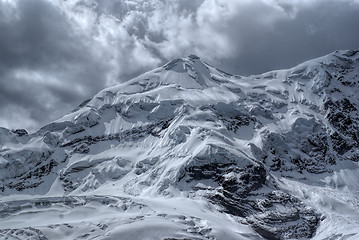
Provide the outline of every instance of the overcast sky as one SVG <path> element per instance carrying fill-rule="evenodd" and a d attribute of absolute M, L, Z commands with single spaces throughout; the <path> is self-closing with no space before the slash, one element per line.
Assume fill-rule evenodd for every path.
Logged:
<path fill-rule="evenodd" d="M 233 74 L 245 75 L 262 73 L 267 71 L 292 67 L 306 60 L 327 54 L 337 49 L 359 49 L 359 0 L 0 0 L 0 127 L 13 128 L 25 128 L 31 132 L 69 112 L 84 100 L 89 98 L 105 87 L 112 86 L 163 64 L 171 59 L 196 54 L 212 65 Z"/>

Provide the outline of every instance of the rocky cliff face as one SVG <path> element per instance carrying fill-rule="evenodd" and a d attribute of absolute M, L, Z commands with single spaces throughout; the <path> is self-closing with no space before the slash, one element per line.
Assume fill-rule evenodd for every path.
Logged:
<path fill-rule="evenodd" d="M 288 239 L 319 238 L 334 236 L 358 237 L 359 220 L 354 213 L 359 213 L 359 200 L 355 193 L 359 190 L 357 174 L 359 155 L 358 141 L 359 137 L 359 51 L 338 51 L 329 55 L 309 61 L 291 69 L 268 72 L 261 75 L 245 77 L 229 75 L 203 62 L 196 56 L 178 59 L 123 84 L 102 91 L 69 114 L 32 134 L 19 130 L 0 129 L 0 195 L 0 235 L 7 237 L 31 236 L 35 239 L 56 238 L 61 231 L 74 238 L 115 238 L 120 235 L 126 239 L 196 239 Z M 28 215 L 35 219 L 47 216 L 51 220 L 34 224 L 25 220 Z M 338 227 L 337 219 L 348 219 L 342 227 Z M 91 211 L 100 213 L 89 217 Z M 346 211 L 334 210 L 338 206 Z"/>

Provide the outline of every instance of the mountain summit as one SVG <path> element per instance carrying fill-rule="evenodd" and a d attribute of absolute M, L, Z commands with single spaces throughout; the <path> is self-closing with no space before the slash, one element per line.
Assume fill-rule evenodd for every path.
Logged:
<path fill-rule="evenodd" d="M 45 126 L 34 134 L 0 128 L 0 234 L 5 237 L 43 239 L 63 238 L 126 239 L 322 239 L 338 236 L 348 239 L 359 238 L 359 184 L 359 112 L 359 51 L 337 51 L 326 56 L 308 61 L 291 69 L 274 71 L 254 76 L 233 76 L 210 66 L 194 55 L 172 61 L 125 83 L 103 90 L 64 117 Z"/>

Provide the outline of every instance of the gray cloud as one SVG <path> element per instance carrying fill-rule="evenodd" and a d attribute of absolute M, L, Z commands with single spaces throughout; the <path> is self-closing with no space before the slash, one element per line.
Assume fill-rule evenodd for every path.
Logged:
<path fill-rule="evenodd" d="M 306 60 L 327 54 L 338 49 L 357 49 L 359 45 L 358 39 L 359 33 L 355 28 L 359 20 L 359 6 L 358 2 L 350 1 L 312 1 L 310 5 L 302 4 L 291 7 L 291 11 L 296 11 L 295 16 L 289 15 L 276 21 L 265 34 L 250 31 L 243 29 L 236 31 L 239 35 L 232 37 L 242 39 L 241 50 L 238 51 L 236 60 L 226 65 L 228 71 L 233 71 L 237 66 L 238 72 L 246 74 L 260 73 L 266 71 L 283 68 L 289 68 Z M 260 29 L 255 25 L 251 25 L 246 28 L 255 29 Z"/>
<path fill-rule="evenodd" d="M 230 73 L 246 75 L 260 73 L 271 70 L 291 67 L 305 60 L 326 54 L 337 49 L 354 49 L 359 48 L 357 25 L 359 21 L 359 1 L 355 0 L 230 0 L 100 0 L 0 0 L 0 72 L 0 126 L 11 128 L 26 128 L 33 131 L 42 125 L 67 113 L 79 103 L 103 88 L 119 83 L 157 66 L 173 58 L 194 54 Z"/>
<path fill-rule="evenodd" d="M 70 106 L 79 101 L 79 97 L 84 99 L 89 93 L 93 93 L 105 85 L 100 82 L 108 68 L 100 60 L 96 60 L 88 49 L 86 43 L 82 41 L 81 35 L 73 31 L 71 26 L 57 9 L 47 2 L 30 0 L 16 2 L 13 11 L 14 15 L 2 16 L 0 23 L 0 31 L 7 34 L 0 34 L 0 99 L 1 125 L 8 127 L 19 127 L 34 128 L 68 111 Z M 3 10 L 7 7 L 3 1 Z M 25 112 L 26 117 L 22 118 Z"/>

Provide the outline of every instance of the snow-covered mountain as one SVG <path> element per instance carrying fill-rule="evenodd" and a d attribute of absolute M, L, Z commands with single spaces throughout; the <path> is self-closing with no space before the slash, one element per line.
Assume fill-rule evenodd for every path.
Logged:
<path fill-rule="evenodd" d="M 274 71 L 259 75 L 246 77 L 230 75 L 209 65 L 196 56 L 178 59 L 127 82 L 100 92 L 91 99 L 84 102 L 71 113 L 30 135 L 23 130 L 0 129 L 0 238 L 41 239 L 284 239 L 359 239 L 359 51 L 337 51 L 326 56 L 308 61 L 291 69 Z"/>

